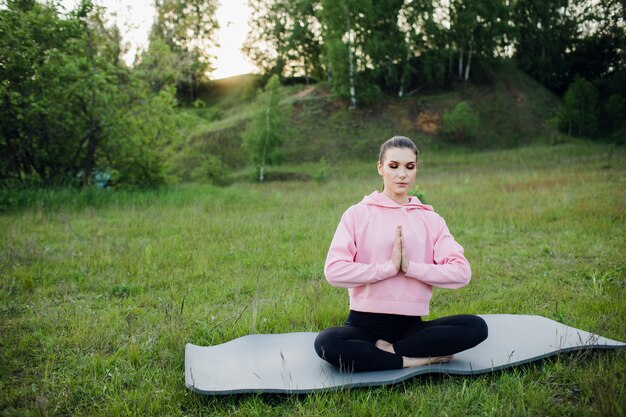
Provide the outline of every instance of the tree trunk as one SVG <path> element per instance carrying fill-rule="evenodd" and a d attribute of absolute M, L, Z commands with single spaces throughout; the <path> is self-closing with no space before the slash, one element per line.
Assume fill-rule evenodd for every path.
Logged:
<path fill-rule="evenodd" d="M 357 105 L 356 99 L 355 88 L 354 64 L 353 60 L 352 43 L 352 33 L 350 16 L 347 7 L 344 2 L 344 6 L 346 13 L 347 17 L 348 29 L 348 49 L 349 71 L 350 97 L 350 102 L 349 109 L 355 109 Z"/>
<path fill-rule="evenodd" d="M 262 154 L 259 175 L 259 179 L 263 183 L 264 177 L 265 164 L 267 156 L 267 148 L 268 138 L 270 131 L 270 107 L 272 95 L 273 93 L 270 91 L 268 95 L 268 102 L 266 108 L 266 125 L 264 138 L 263 143 L 263 150 Z"/>
<path fill-rule="evenodd" d="M 469 77 L 471 62 L 472 52 L 472 41 L 470 40 L 468 55 L 467 62 L 465 70 L 465 82 L 467 82 Z"/>
<path fill-rule="evenodd" d="M 579 120 L 578 123 L 579 127 L 578 131 L 579 129 L 578 135 L 581 136 L 582 136 L 584 130 L 585 118 L 585 107 L 584 104 L 581 108 Z"/>
<path fill-rule="evenodd" d="M 194 101 L 194 96 L 195 74 L 192 74 L 194 73 L 190 71 L 189 84 L 189 94 L 190 102 L 193 103 Z"/>
<path fill-rule="evenodd" d="M 408 81 L 407 79 L 409 75 L 409 67 L 410 53 L 410 49 L 407 44 L 407 52 L 405 60 L 405 64 L 400 82 L 400 88 L 398 93 L 398 97 L 403 97 L 404 93 L 405 85 Z"/>
<path fill-rule="evenodd" d="M 462 80 L 463 70 L 463 52 L 461 49 L 459 52 L 459 58 L 458 73 L 459 79 Z"/>
<path fill-rule="evenodd" d="M 95 154 L 97 149 L 98 143 L 98 136 L 97 131 L 91 133 L 88 142 L 87 149 L 87 153 L 85 161 L 84 168 L 83 185 L 88 185 L 90 182 L 93 170 L 95 166 Z"/>

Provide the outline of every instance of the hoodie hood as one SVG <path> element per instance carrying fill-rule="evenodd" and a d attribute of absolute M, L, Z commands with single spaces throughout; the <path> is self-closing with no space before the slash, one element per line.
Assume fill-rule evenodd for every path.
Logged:
<path fill-rule="evenodd" d="M 403 205 L 399 204 L 383 193 L 376 191 L 369 195 L 365 196 L 361 202 L 361 204 L 369 205 L 388 208 L 397 209 L 405 207 L 410 210 L 413 209 L 418 209 L 430 211 L 434 211 L 432 206 L 421 203 L 417 197 L 413 196 L 409 196 L 409 202 Z"/>

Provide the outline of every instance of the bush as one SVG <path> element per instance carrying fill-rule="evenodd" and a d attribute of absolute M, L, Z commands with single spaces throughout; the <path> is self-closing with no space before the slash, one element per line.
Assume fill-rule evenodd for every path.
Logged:
<path fill-rule="evenodd" d="M 200 155 L 201 160 L 197 167 L 192 171 L 191 176 L 192 180 L 198 182 L 209 182 L 216 185 L 226 185 L 229 183 L 228 172 L 229 172 L 228 167 L 224 164 L 220 158 L 214 155 Z"/>
<path fill-rule="evenodd" d="M 110 54 L 121 47 L 114 28 L 106 27 L 101 10 L 88 1 L 81 2 L 77 9 L 64 18 L 54 2 L 11 2 L 0 8 L 0 83 L 0 185 L 87 186 L 99 181 L 94 177 L 102 172 L 111 177 L 107 183 L 135 188 L 157 186 L 171 181 L 167 159 L 172 144 L 179 140 L 177 103 L 173 86 L 167 86 L 165 79 L 158 82 L 158 91 L 153 83 L 148 82 L 144 73 L 119 64 Z"/>
<path fill-rule="evenodd" d="M 445 135 L 457 141 L 466 142 L 474 139 L 477 137 L 479 126 L 479 116 L 472 108 L 469 103 L 464 101 L 457 104 L 457 105 L 452 112 L 445 112 L 443 117 L 444 125 L 444 129 L 443 130 Z"/>
<path fill-rule="evenodd" d="M 315 173 L 314 172 L 313 178 L 318 184 L 322 184 L 327 182 L 328 180 L 328 164 L 325 158 L 321 157 L 319 163 L 319 167 Z"/>
<path fill-rule="evenodd" d="M 409 189 L 408 195 L 417 197 L 420 201 L 421 203 L 426 204 L 427 204 L 426 200 L 426 196 L 424 192 L 420 190 L 419 186 L 415 185 L 410 191 Z"/>

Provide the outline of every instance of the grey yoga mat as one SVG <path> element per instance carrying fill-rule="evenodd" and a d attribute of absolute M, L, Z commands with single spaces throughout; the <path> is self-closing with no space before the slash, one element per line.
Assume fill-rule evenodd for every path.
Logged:
<path fill-rule="evenodd" d="M 377 386 L 396 383 L 417 375 L 427 373 L 438 373 L 468 375 L 480 374 L 534 361 L 563 352 L 586 349 L 610 349 L 625 348 L 626 344 L 558 323 L 545 317 L 530 315 L 480 315 L 489 326 L 489 336 L 483 343 L 471 349 L 459 353 L 448 363 L 412 368 L 386 371 L 346 373 L 320 359 L 312 346 L 317 333 L 311 332 L 280 334 L 257 334 L 245 336 L 219 345 L 205 347 L 187 344 L 185 348 L 185 376 L 186 386 L 196 393 L 211 395 L 247 393 L 307 393 L 348 387 Z"/>

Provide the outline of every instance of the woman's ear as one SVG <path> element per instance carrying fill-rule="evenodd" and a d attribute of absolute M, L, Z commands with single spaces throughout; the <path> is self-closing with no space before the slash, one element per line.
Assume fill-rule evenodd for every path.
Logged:
<path fill-rule="evenodd" d="M 380 161 L 378 161 L 377 164 L 377 169 L 380 176 L 383 176 L 383 167 Z"/>

